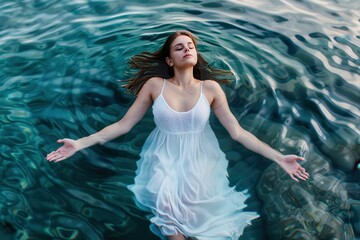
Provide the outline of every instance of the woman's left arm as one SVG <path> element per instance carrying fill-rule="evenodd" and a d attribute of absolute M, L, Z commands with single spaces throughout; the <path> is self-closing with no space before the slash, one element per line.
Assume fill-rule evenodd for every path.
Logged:
<path fill-rule="evenodd" d="M 296 181 L 299 179 L 306 180 L 310 177 L 306 170 L 297 162 L 305 159 L 295 155 L 284 155 L 272 148 L 268 145 L 261 141 L 251 133 L 242 128 L 235 117 L 232 113 L 230 109 L 224 92 L 218 83 L 212 81 L 208 81 L 207 87 L 211 101 L 211 106 L 216 116 L 229 133 L 234 140 L 240 143 L 250 150 L 255 152 L 275 162 L 281 166 L 290 176 L 290 177 Z"/>

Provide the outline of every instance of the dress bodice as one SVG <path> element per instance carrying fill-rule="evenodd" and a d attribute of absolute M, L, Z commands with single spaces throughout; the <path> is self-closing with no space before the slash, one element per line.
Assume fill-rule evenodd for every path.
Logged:
<path fill-rule="evenodd" d="M 202 131 L 209 119 L 210 113 L 210 106 L 208 101 L 203 93 L 202 89 L 203 81 L 201 84 L 201 90 L 198 100 L 193 108 L 192 107 L 189 111 L 183 112 L 176 111 L 169 106 L 165 99 L 163 95 L 164 88 L 166 84 L 166 79 L 164 81 L 161 92 L 154 102 L 153 107 L 154 122 L 159 129 L 165 132 L 172 134 L 178 134 L 198 132 Z"/>

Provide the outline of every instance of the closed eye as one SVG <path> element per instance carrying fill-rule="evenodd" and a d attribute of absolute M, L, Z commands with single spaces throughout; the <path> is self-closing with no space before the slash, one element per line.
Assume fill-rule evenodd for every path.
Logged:
<path fill-rule="evenodd" d="M 176 45 L 175 46 L 175 51 L 179 51 L 183 49 L 184 48 L 184 44 L 180 43 Z M 194 49 L 195 47 L 193 43 L 192 42 L 188 42 L 187 45 L 189 48 L 190 49 Z"/>

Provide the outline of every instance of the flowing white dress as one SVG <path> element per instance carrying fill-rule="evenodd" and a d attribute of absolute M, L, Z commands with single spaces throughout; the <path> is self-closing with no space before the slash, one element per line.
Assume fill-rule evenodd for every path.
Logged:
<path fill-rule="evenodd" d="M 143 210 L 150 212 L 151 230 L 161 238 L 168 235 L 175 235 L 179 233 L 189 237 L 195 237 L 200 240 L 213 240 L 238 239 L 247 225 L 258 216 L 255 212 L 244 212 L 246 193 L 237 192 L 233 187 L 229 187 L 227 171 L 228 162 L 220 148 L 216 137 L 209 124 L 210 108 L 209 103 L 202 91 L 202 83 L 200 96 L 195 106 L 187 112 L 179 112 L 172 109 L 167 103 L 163 95 L 166 80 L 165 79 L 161 92 L 154 102 L 153 107 L 153 113 L 156 126 L 145 142 L 137 166 L 135 181 L 129 188 L 134 194 L 137 206 Z"/>

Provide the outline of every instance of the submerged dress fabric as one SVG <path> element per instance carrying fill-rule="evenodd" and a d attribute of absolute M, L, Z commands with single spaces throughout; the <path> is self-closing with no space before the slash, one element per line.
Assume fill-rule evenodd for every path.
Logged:
<path fill-rule="evenodd" d="M 163 95 L 164 90 L 166 91 L 166 81 L 165 79 L 161 92 L 154 102 L 153 107 L 153 113 L 156 126 L 145 142 L 137 166 L 136 176 L 133 184 L 128 187 L 134 194 L 138 208 L 150 212 L 151 230 L 162 239 L 166 236 L 181 233 L 188 237 L 195 237 L 200 240 L 208 240 L 237 239 L 251 220 L 259 216 L 254 212 L 243 212 L 244 202 L 247 197 L 244 193 L 235 191 L 234 187 L 229 187 L 227 171 L 228 163 L 209 124 L 210 106 L 202 91 L 202 82 L 200 95 L 196 104 L 192 109 L 186 112 L 179 112 L 172 109 L 167 103 Z"/>

